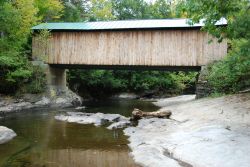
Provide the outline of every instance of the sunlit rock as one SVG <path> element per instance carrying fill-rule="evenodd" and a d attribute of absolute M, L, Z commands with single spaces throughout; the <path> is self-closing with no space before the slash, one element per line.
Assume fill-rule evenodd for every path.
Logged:
<path fill-rule="evenodd" d="M 109 130 L 123 128 L 129 126 L 131 123 L 128 119 L 126 120 L 124 120 L 117 122 L 112 123 L 111 125 L 107 127 L 107 129 L 111 129 Z"/>
<path fill-rule="evenodd" d="M 77 110 L 83 110 L 87 107 L 83 106 L 79 106 L 79 107 L 74 108 Z"/>
<path fill-rule="evenodd" d="M 139 96 L 133 93 L 120 93 L 120 94 L 113 96 L 113 98 L 126 99 L 135 99 L 139 97 Z"/>
<path fill-rule="evenodd" d="M 51 101 L 50 99 L 46 97 L 41 97 L 43 98 L 39 101 L 35 103 L 35 105 L 44 106 L 48 105 L 52 102 Z"/>
<path fill-rule="evenodd" d="M 168 110 L 172 111 L 171 119 L 158 119 L 160 118 L 144 119 L 140 120 L 137 127 L 130 127 L 125 129 L 124 133 L 129 136 L 130 146 L 135 161 L 143 166 L 152 166 L 156 167 L 171 166 L 179 166 L 216 167 L 220 166 L 229 167 L 242 166 L 246 167 L 250 165 L 250 160 L 249 156 L 250 150 L 250 96 L 246 95 L 234 95 L 217 98 L 210 98 L 193 101 L 194 100 L 180 102 L 179 99 L 186 99 L 186 97 L 180 98 L 181 97 L 175 98 L 177 102 L 172 98 L 164 100 L 161 111 Z"/>
<path fill-rule="evenodd" d="M 11 112 L 23 110 L 32 108 L 32 104 L 29 102 L 22 102 L 18 103 L 12 103 L 2 107 L 0 107 L 0 112 Z"/>
<path fill-rule="evenodd" d="M 118 122 L 121 120 L 127 119 L 125 117 L 118 114 L 111 114 L 95 113 L 91 113 L 73 112 L 67 112 L 67 115 L 61 115 L 55 116 L 55 119 L 63 121 L 72 122 L 82 124 L 93 124 L 96 126 L 100 126 L 110 122 Z"/>
<path fill-rule="evenodd" d="M 183 96 L 178 96 L 174 97 L 161 99 L 157 100 L 157 102 L 153 102 L 153 104 L 158 105 L 156 106 L 163 107 L 173 105 L 182 104 L 186 102 L 189 102 L 195 100 L 196 95 L 181 95 Z"/>
<path fill-rule="evenodd" d="M 16 135 L 16 133 L 12 130 L 6 127 L 2 126 L 0 126 L 0 144 L 6 143 L 7 142 L 14 138 Z"/>

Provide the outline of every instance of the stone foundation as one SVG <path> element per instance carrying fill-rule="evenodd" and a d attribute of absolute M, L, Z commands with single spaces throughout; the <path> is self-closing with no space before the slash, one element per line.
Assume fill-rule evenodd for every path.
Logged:
<path fill-rule="evenodd" d="M 201 70 L 197 78 L 196 87 L 196 99 L 197 99 L 209 96 L 209 94 L 210 94 L 212 90 L 206 78 L 206 77 L 208 73 L 208 71 L 206 66 L 202 66 Z"/>

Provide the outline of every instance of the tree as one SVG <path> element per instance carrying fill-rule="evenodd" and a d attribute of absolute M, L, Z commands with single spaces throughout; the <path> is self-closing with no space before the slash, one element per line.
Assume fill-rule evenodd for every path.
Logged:
<path fill-rule="evenodd" d="M 62 14 L 64 7 L 61 1 L 57 0 L 35 0 L 35 7 L 39 9 L 38 13 L 38 17 L 41 21 L 46 22 L 58 20 L 62 15 Z"/>
<path fill-rule="evenodd" d="M 60 16 L 60 12 L 62 11 L 63 7 L 59 0 L 52 0 L 48 1 L 40 0 L 16 0 L 14 1 L 0 1 L 0 66 L 0 92 L 9 93 L 14 93 L 18 89 L 19 89 L 26 83 L 30 82 L 35 74 L 34 68 L 28 60 L 29 55 L 31 51 L 30 52 L 31 39 L 30 41 L 31 33 L 31 27 L 41 21 L 51 20 L 56 19 Z M 41 75 L 38 72 L 37 75 Z"/>
<path fill-rule="evenodd" d="M 222 0 L 214 1 L 190 0 L 187 0 L 186 5 L 186 10 L 192 21 L 194 23 L 198 22 L 199 20 L 204 19 L 204 23 L 205 25 L 203 29 L 207 31 L 211 34 L 218 38 L 219 41 L 223 40 L 223 38 L 227 38 L 231 48 L 226 58 L 223 60 L 210 65 L 210 73 L 208 76 L 209 83 L 211 84 L 215 92 L 224 93 L 233 93 L 245 88 L 249 88 L 250 86 L 250 22 L 250 0 L 234 0 L 226 1 Z M 215 23 L 221 19 L 221 18 L 225 18 L 228 22 L 227 26 L 221 27 L 215 26 Z"/>
<path fill-rule="evenodd" d="M 89 6 L 88 0 L 65 0 L 63 1 L 64 9 L 63 14 L 60 20 L 66 22 L 79 22 L 89 19 L 87 18 L 89 15 L 87 13 Z"/>
<path fill-rule="evenodd" d="M 33 7 L 33 1 L 27 0 L 17 0 L 13 2 L 8 1 L 0 4 L 0 35 L 1 33 L 0 40 L 0 67 L 1 71 L 0 82 L 2 84 L 0 87 L 7 91 L 6 86 L 13 87 L 12 90 L 16 87 L 18 82 L 22 83 L 23 79 L 28 78 L 33 74 L 29 69 L 28 65 L 27 58 L 23 49 L 23 46 L 27 43 L 28 37 L 30 33 L 30 28 L 37 20 L 35 16 L 37 12 L 36 8 Z"/>
<path fill-rule="evenodd" d="M 193 23 L 197 23 L 198 22 L 202 19 L 204 20 L 205 27 L 203 29 L 207 31 L 211 34 L 215 36 L 220 40 L 224 37 L 232 39 L 238 37 L 234 35 L 240 34 L 245 33 L 250 29 L 245 29 L 249 27 L 249 20 L 247 16 L 249 16 L 249 8 L 250 8 L 249 4 L 249 0 L 234 0 L 226 1 L 222 0 L 214 1 L 192 0 L 187 0 L 186 3 L 186 10 Z M 227 27 L 221 27 L 215 26 L 215 23 L 221 19 L 223 18 L 227 19 L 228 25 Z M 243 28 L 238 27 L 238 24 L 242 24 L 240 25 L 243 26 L 244 30 L 241 29 Z M 242 21 L 247 21 L 246 23 L 242 23 Z M 240 20 L 241 22 L 238 21 Z"/>
<path fill-rule="evenodd" d="M 90 16 L 89 20 L 92 21 L 110 20 L 114 19 L 114 17 L 112 13 L 112 3 L 108 0 L 91 0 L 90 3 L 91 1 L 90 9 L 89 14 L 90 12 Z"/>
<path fill-rule="evenodd" d="M 171 14 L 171 10 L 170 6 L 171 7 L 169 2 L 166 0 L 156 0 L 154 3 L 149 6 L 149 7 L 151 11 L 151 17 L 153 18 L 162 19 L 166 18 L 170 18 Z"/>
<path fill-rule="evenodd" d="M 113 14 L 116 18 L 116 19 L 120 20 L 131 19 L 141 19 L 150 18 L 150 15 L 149 6 L 145 1 L 141 0 L 112 0 L 113 8 Z"/>

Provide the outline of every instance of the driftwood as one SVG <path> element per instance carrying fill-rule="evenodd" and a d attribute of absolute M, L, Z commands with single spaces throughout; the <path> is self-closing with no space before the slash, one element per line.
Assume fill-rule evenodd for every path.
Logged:
<path fill-rule="evenodd" d="M 165 111 L 149 112 L 143 112 L 143 111 L 136 108 L 135 107 L 132 113 L 132 120 L 138 120 L 144 117 L 150 117 L 165 118 L 169 118 L 171 115 L 171 111 Z"/>

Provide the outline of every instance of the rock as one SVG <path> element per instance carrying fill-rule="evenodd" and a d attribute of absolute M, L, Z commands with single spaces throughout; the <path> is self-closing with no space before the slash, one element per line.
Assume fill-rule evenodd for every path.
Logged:
<path fill-rule="evenodd" d="M 127 99 L 137 99 L 139 96 L 133 93 L 120 93 L 122 94 L 115 95 L 114 98 Z"/>
<path fill-rule="evenodd" d="M 67 90 L 66 95 L 67 98 L 74 107 L 81 106 L 82 105 L 82 101 L 83 101 L 81 97 L 75 93 L 70 90 Z"/>
<path fill-rule="evenodd" d="M 0 112 L 11 112 L 23 110 L 32 108 L 33 107 L 31 103 L 29 102 L 21 102 L 19 103 L 13 103 L 3 107 L 0 107 Z"/>
<path fill-rule="evenodd" d="M 96 126 L 100 126 L 105 124 L 109 122 L 118 122 L 121 120 L 125 121 L 123 120 L 127 119 L 125 117 L 118 114 L 111 114 L 95 113 L 91 113 L 73 112 L 67 112 L 67 115 L 61 115 L 55 116 L 55 119 L 63 121 L 72 122 L 82 124 L 93 124 Z"/>
<path fill-rule="evenodd" d="M 73 107 L 81 106 L 82 102 L 82 98 L 70 90 L 65 91 L 62 95 L 55 98 L 52 102 L 52 106 L 54 107 L 58 107 L 63 108 L 71 107 L 75 106 Z"/>
<path fill-rule="evenodd" d="M 63 108 L 72 107 L 73 106 L 72 101 L 72 100 L 68 98 L 58 97 L 60 98 L 56 98 L 56 99 L 52 105 L 54 107 L 58 107 Z"/>
<path fill-rule="evenodd" d="M 0 100 L 0 107 L 4 106 L 5 104 L 5 102 Z"/>
<path fill-rule="evenodd" d="M 132 124 L 131 123 L 129 120 L 125 120 L 121 121 L 113 123 L 109 126 L 106 128 L 112 130 L 113 129 L 117 129 L 126 127 Z"/>
<path fill-rule="evenodd" d="M 189 102 L 195 100 L 196 95 L 181 95 L 183 96 L 177 96 L 175 97 L 160 99 L 156 101 L 158 102 L 154 102 L 152 103 L 160 107 L 164 107 L 173 105 L 182 104 L 186 102 Z"/>
<path fill-rule="evenodd" d="M 46 97 L 42 97 L 42 99 L 41 100 L 36 102 L 35 105 L 43 106 L 47 106 L 50 105 L 51 101 L 50 99 Z"/>
<path fill-rule="evenodd" d="M 236 95 L 217 98 L 211 98 L 203 99 L 187 102 L 179 103 L 175 105 L 168 105 L 166 102 L 166 107 L 161 109 L 160 111 L 169 110 L 173 111 L 172 114 L 171 119 L 161 119 L 157 118 L 143 119 L 139 120 L 137 127 L 129 127 L 124 130 L 125 135 L 129 136 L 130 145 L 128 146 L 131 148 L 135 161 L 143 166 L 152 166 L 156 167 L 169 166 L 188 166 L 217 167 L 222 165 L 226 167 L 245 166 L 249 166 L 250 162 L 249 156 L 250 150 L 250 96 L 245 94 L 246 95 Z"/>
<path fill-rule="evenodd" d="M 42 100 L 40 99 L 44 99 L 43 98 L 42 94 L 24 94 L 22 97 L 24 101 L 32 103 L 35 103 Z"/>
<path fill-rule="evenodd" d="M 198 99 L 209 96 L 211 93 L 213 89 L 207 79 L 209 75 L 209 68 L 206 66 L 202 66 L 202 68 L 199 74 L 198 79 L 196 83 L 196 98 Z"/>
<path fill-rule="evenodd" d="M 83 106 L 81 107 L 77 107 L 74 109 L 79 110 L 83 110 L 87 107 Z"/>
<path fill-rule="evenodd" d="M 2 126 L 0 126 L 0 144 L 6 143 L 7 142 L 14 138 L 16 135 L 16 133 L 12 130 L 6 127 Z"/>
<path fill-rule="evenodd" d="M 70 90 L 68 90 L 65 92 L 61 94 L 63 95 L 51 97 L 46 96 L 43 94 L 24 94 L 22 98 L 21 99 L 17 99 L 12 97 L 4 96 L 5 97 L 0 97 L 0 113 L 13 112 L 30 109 L 32 108 L 43 107 L 49 107 L 47 106 L 61 108 L 81 106 L 82 102 L 82 98 Z"/>
<path fill-rule="evenodd" d="M 55 102 L 57 104 L 59 104 L 68 103 L 68 99 L 60 97 L 56 99 Z"/>

